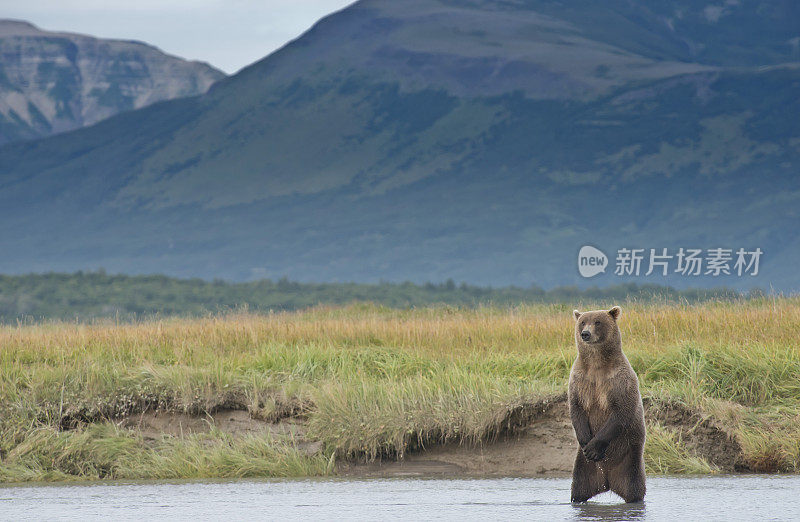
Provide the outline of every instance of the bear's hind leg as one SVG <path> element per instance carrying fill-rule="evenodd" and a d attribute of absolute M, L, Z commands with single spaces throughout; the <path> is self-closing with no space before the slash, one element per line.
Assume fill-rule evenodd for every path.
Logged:
<path fill-rule="evenodd" d="M 628 455 L 620 465 L 614 468 L 609 475 L 610 489 L 622 498 L 627 503 L 641 502 L 644 498 L 646 491 L 646 485 L 643 459 L 639 456 L 638 458 L 632 455 Z"/>
<path fill-rule="evenodd" d="M 605 479 L 605 474 L 601 472 L 597 464 L 587 460 L 580 449 L 577 453 L 573 470 L 573 475 L 571 491 L 571 502 L 584 502 L 597 494 L 608 491 L 608 485 Z"/>

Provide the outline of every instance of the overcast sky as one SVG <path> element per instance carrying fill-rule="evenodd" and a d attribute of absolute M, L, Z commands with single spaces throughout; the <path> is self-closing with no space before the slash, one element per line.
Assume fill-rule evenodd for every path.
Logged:
<path fill-rule="evenodd" d="M 186 58 L 205 61 L 230 74 L 263 57 L 299 35 L 324 16 L 347 6 L 352 0 L 0 0 L 0 18 L 13 18 L 27 20 L 44 29 L 77 32 L 100 37 L 141 40 L 156 46 L 168 53 Z"/>

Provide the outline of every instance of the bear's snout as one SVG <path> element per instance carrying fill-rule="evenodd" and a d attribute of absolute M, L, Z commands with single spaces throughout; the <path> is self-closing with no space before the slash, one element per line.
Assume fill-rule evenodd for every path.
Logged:
<path fill-rule="evenodd" d="M 584 341 L 589 341 L 589 340 L 591 336 L 590 332 L 587 330 L 583 330 L 580 335 L 581 339 Z"/>

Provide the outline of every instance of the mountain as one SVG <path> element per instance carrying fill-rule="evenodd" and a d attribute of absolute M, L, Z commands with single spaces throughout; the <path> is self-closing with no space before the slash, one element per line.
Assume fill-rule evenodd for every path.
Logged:
<path fill-rule="evenodd" d="M 297 40 L 233 76 L 217 82 L 205 95 L 165 102 L 110 118 L 84 130 L 0 148 L 0 273 L 103 268 L 111 271 L 247 279 L 284 276 L 301 281 L 442 281 L 448 278 L 475 284 L 606 285 L 624 282 L 798 290 L 800 163 L 800 5 L 790 1 L 611 0 L 601 3 L 584 0 L 363 0 L 324 19 Z M 668 275 L 614 275 L 614 260 L 620 248 L 675 249 L 762 249 L 758 276 L 681 275 L 670 266 Z M 590 280 L 577 272 L 577 251 L 586 244 L 606 252 L 612 267 Z"/>
<path fill-rule="evenodd" d="M 187 61 L 165 54 L 156 48 L 141 42 L 101 39 L 75 34 L 44 31 L 27 22 L 0 19 L 0 143 L 42 137 L 90 125 L 121 112 L 140 108 L 159 101 L 204 93 L 212 83 L 224 77 L 223 73 L 204 63 Z"/>

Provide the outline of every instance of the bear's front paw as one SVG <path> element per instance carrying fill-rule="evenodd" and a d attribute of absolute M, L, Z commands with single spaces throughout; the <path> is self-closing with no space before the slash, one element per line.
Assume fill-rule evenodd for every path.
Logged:
<path fill-rule="evenodd" d="M 597 440 L 598 439 L 593 439 L 583 448 L 583 452 L 585 457 L 591 461 L 599 461 L 603 459 L 605 455 L 607 444 Z"/>

